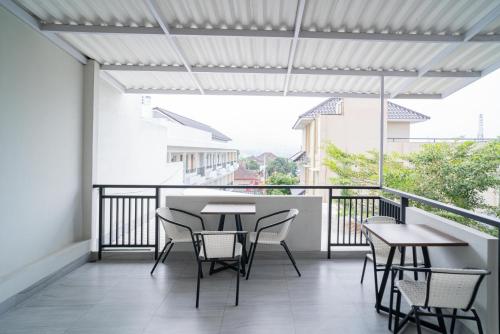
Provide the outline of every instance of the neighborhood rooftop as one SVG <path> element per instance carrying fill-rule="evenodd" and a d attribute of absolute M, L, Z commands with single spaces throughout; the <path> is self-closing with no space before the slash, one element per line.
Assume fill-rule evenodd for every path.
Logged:
<path fill-rule="evenodd" d="M 212 139 L 222 141 L 229 141 L 233 140 L 219 131 L 205 124 L 167 110 L 156 106 L 153 110 L 158 112 L 164 116 L 165 116 L 173 121 L 185 126 L 197 129 L 208 132 L 212 133 Z"/>
<path fill-rule="evenodd" d="M 390 121 L 421 122 L 430 119 L 430 117 L 389 101 L 387 103 L 387 119 Z M 323 102 L 299 116 L 293 128 L 297 127 L 300 120 L 305 119 L 312 119 L 319 115 L 336 115 L 341 113 L 339 106 L 343 99 L 338 97 L 332 97 Z"/>

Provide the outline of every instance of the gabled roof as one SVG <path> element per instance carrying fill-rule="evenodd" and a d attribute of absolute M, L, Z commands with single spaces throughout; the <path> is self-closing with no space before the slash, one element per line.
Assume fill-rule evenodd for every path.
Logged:
<path fill-rule="evenodd" d="M 173 121 L 185 126 L 209 132 L 212 134 L 212 139 L 226 142 L 232 140 L 232 139 L 215 129 L 205 124 L 175 113 L 161 108 L 157 107 L 152 109 L 158 112 L 164 116 L 165 116 Z"/>
<path fill-rule="evenodd" d="M 394 103 L 388 101 L 388 121 L 406 121 L 415 122 L 424 121 L 430 119 L 430 117 L 415 111 Z"/>
<path fill-rule="evenodd" d="M 306 151 L 300 151 L 296 153 L 289 158 L 289 160 L 296 162 L 299 161 L 305 157 Z"/>
<path fill-rule="evenodd" d="M 332 97 L 304 113 L 299 116 L 293 127 L 294 129 L 298 129 L 303 121 L 313 119 L 319 115 L 334 115 L 339 114 L 338 105 L 344 99 L 337 97 Z M 422 122 L 431 118 L 415 111 L 389 101 L 387 103 L 387 110 L 388 114 L 387 117 L 388 121 L 411 122 Z"/>
<path fill-rule="evenodd" d="M 234 179 L 237 180 L 258 180 L 260 179 L 259 175 L 257 171 L 249 170 L 244 167 L 241 164 L 238 169 L 234 172 Z"/>

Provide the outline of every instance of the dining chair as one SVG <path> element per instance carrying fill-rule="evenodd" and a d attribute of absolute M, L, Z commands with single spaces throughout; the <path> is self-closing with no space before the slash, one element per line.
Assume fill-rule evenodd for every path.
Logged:
<path fill-rule="evenodd" d="M 173 212 L 179 213 L 194 223 L 199 223 L 202 229 L 205 229 L 204 221 L 201 217 L 186 211 L 178 209 L 166 207 L 163 207 L 156 210 L 156 214 L 161 222 L 166 235 L 167 241 L 156 261 L 151 271 L 151 275 L 153 274 L 161 258 L 163 264 L 175 244 L 186 243 L 191 243 L 194 250 L 195 258 L 198 258 L 198 245 L 193 235 L 193 231 L 191 227 L 180 222 L 174 218 Z M 186 219 L 182 220 L 186 222 Z"/>
<path fill-rule="evenodd" d="M 389 328 L 391 328 L 393 309 L 393 295 L 397 294 L 394 333 L 397 334 L 409 319 L 414 316 L 418 334 L 421 334 L 421 317 L 437 317 L 442 331 L 446 332 L 444 318 L 451 318 L 450 334 L 454 332 L 455 324 L 457 319 L 472 320 L 476 322 L 479 334 L 483 333 L 481 322 L 476 310 L 472 307 L 480 285 L 486 275 L 490 274 L 488 270 L 476 269 L 421 268 L 399 266 L 395 265 L 391 270 L 391 287 L 389 317 Z M 400 273 L 407 272 L 421 272 L 427 275 L 425 281 L 406 280 Z M 405 298 L 411 309 L 399 326 L 401 295 Z M 459 309 L 465 312 L 471 311 L 472 315 L 457 315 Z M 453 314 L 443 314 L 442 309 L 450 309 Z M 403 278 L 396 281 L 396 274 Z M 431 312 L 432 308 L 436 312 Z"/>
<path fill-rule="evenodd" d="M 378 278 L 377 273 L 385 270 L 386 263 L 387 263 L 390 250 L 389 246 L 379 238 L 362 228 L 362 231 L 370 245 L 371 251 L 365 255 L 362 272 L 360 283 L 363 284 L 367 262 L 369 261 L 373 263 L 375 286 L 376 291 L 378 291 Z M 362 224 L 397 224 L 398 222 L 395 218 L 387 216 L 373 216 L 366 219 Z M 416 247 L 412 247 L 412 254 L 405 252 L 405 263 L 412 263 L 416 266 L 421 265 L 422 262 L 417 255 Z M 394 256 L 393 263 L 398 264 L 400 263 L 401 252 L 397 251 Z M 415 279 L 417 279 L 417 273 L 415 273 Z"/>
<path fill-rule="evenodd" d="M 238 306 L 239 300 L 239 295 L 240 273 L 243 245 L 238 242 L 238 236 L 243 236 L 244 241 L 247 233 L 246 231 L 202 231 L 200 232 L 195 232 L 194 235 L 198 244 L 200 249 L 197 257 L 198 269 L 196 296 L 196 308 L 199 307 L 200 281 L 202 277 L 202 262 L 224 261 L 229 265 L 236 265 L 236 289 L 235 306 Z"/>
<path fill-rule="evenodd" d="M 253 261 L 255 256 L 256 249 L 258 244 L 281 245 L 284 249 L 292 263 L 299 277 L 302 276 L 291 253 L 285 241 L 288 235 L 292 223 L 299 213 L 299 209 L 289 209 L 280 211 L 261 217 L 256 221 L 254 232 L 249 233 L 250 247 L 249 254 L 249 264 L 246 277 L 247 281 L 249 278 Z M 259 227 L 259 224 L 263 221 L 268 220 L 268 218 L 275 218 L 274 222 L 269 222 L 264 227 Z M 277 220 L 276 216 L 287 213 L 285 219 Z M 279 226 L 279 228 L 273 232 L 268 230 Z"/>

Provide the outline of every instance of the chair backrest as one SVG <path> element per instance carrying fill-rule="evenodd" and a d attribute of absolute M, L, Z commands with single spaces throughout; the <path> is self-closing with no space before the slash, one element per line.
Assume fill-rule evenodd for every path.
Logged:
<path fill-rule="evenodd" d="M 425 306 L 433 307 L 454 308 L 468 310 L 472 305 L 476 296 L 479 287 L 485 275 L 489 274 L 487 270 L 469 269 L 454 269 L 432 268 L 428 278 L 427 285 L 426 302 Z"/>
<path fill-rule="evenodd" d="M 164 230 L 167 237 L 175 240 L 186 234 L 187 228 L 182 226 L 182 224 L 177 225 L 171 210 L 167 207 L 163 207 L 156 210 L 156 212 L 162 224 Z"/>
<path fill-rule="evenodd" d="M 367 230 L 363 229 L 365 235 L 373 248 L 373 255 L 374 259 L 378 258 L 387 258 L 389 254 L 390 250 L 390 246 L 376 236 L 372 234 Z M 395 218 L 386 216 L 374 216 L 367 218 L 363 224 L 397 224 Z"/>
<path fill-rule="evenodd" d="M 278 237 L 280 241 L 284 241 L 286 239 L 290 229 L 290 227 L 292 223 L 295 219 L 298 214 L 299 214 L 299 210 L 294 208 L 290 209 L 286 217 L 287 221 L 281 225 L 279 231 L 276 233 L 278 233 Z"/>
<path fill-rule="evenodd" d="M 195 233 L 197 241 L 201 241 L 201 256 L 205 259 L 226 259 L 233 258 L 241 254 L 241 244 L 237 243 L 237 231 L 202 231 Z"/>

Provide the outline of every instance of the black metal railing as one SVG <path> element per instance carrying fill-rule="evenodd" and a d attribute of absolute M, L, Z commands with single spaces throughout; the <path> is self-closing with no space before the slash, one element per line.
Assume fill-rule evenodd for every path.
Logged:
<path fill-rule="evenodd" d="M 330 248 L 334 246 L 367 246 L 368 244 L 361 232 L 361 225 L 363 221 L 372 216 L 378 215 L 389 216 L 401 221 L 401 208 L 400 204 L 386 198 L 378 196 L 362 196 L 354 195 L 352 196 L 332 196 L 331 199 L 333 208 L 332 215 L 335 216 L 332 222 L 335 226 L 329 226 L 330 230 L 328 241 Z"/>
<path fill-rule="evenodd" d="M 365 246 L 366 244 L 360 229 L 361 222 L 372 215 L 384 215 L 393 217 L 404 223 L 406 219 L 406 209 L 411 201 L 450 212 L 500 229 L 500 219 L 479 214 L 439 202 L 411 194 L 388 188 L 382 188 L 375 186 L 326 186 L 282 185 L 265 185 L 261 186 L 243 185 L 115 185 L 94 185 L 99 191 L 99 257 L 103 249 L 125 247 L 154 247 L 156 256 L 158 255 L 159 235 L 158 224 L 154 212 L 160 205 L 160 196 L 162 189 L 172 189 L 203 188 L 241 190 L 246 189 L 264 190 L 273 189 L 300 189 L 323 190 L 328 191 L 328 207 L 327 211 L 328 227 L 328 242 L 327 257 L 331 259 L 331 248 L 337 246 Z M 341 190 L 376 191 L 386 192 L 401 198 L 399 203 L 381 196 L 366 196 L 362 195 L 340 196 L 332 194 Z M 136 190 L 131 194 L 116 194 L 117 189 Z M 141 193 L 137 193 L 137 189 L 142 189 Z M 108 195 L 107 191 L 116 191 Z"/>

